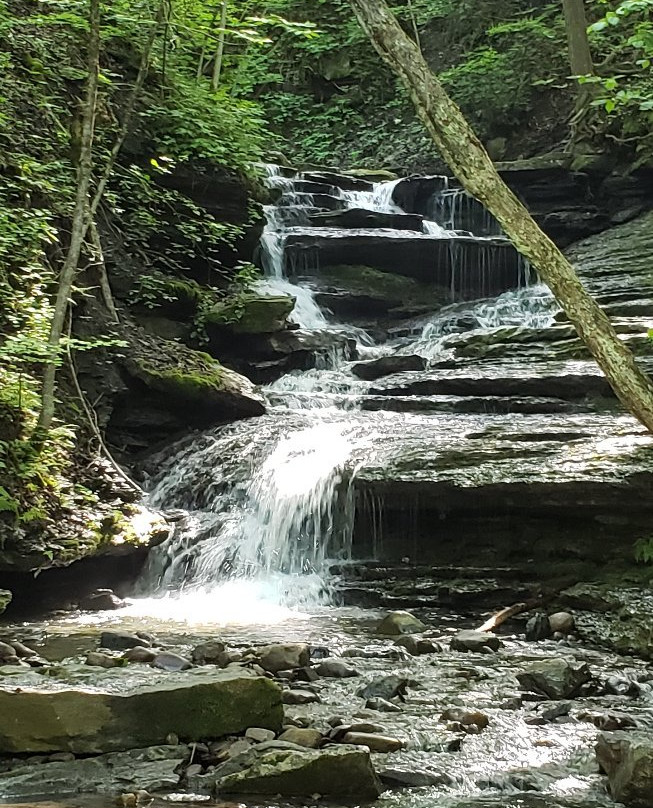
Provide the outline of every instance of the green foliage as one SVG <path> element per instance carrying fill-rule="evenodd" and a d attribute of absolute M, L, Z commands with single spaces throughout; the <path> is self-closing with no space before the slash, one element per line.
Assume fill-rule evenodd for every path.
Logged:
<path fill-rule="evenodd" d="M 596 83 L 598 90 L 597 96 L 593 103 L 607 114 L 608 135 L 619 143 L 631 144 L 642 163 L 649 161 L 653 155 L 653 24 L 651 20 L 653 0 L 622 0 L 617 3 L 601 0 L 598 7 L 605 13 L 589 27 L 593 45 L 604 57 L 604 67 L 596 77 L 585 77 L 584 81 Z"/>
<path fill-rule="evenodd" d="M 647 537 L 642 537 L 635 542 L 634 554 L 637 561 L 644 564 L 649 564 L 653 563 L 653 539 L 652 535 Z"/>

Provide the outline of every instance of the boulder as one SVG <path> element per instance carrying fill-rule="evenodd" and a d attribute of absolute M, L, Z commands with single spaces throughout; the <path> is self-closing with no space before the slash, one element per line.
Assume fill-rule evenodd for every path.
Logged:
<path fill-rule="evenodd" d="M 123 670 L 107 671 L 107 689 L 81 690 L 37 690 L 0 688 L 0 752 L 16 754 L 63 751 L 79 754 L 94 754 L 147 746 L 163 742 L 171 733 L 186 741 L 220 737 L 227 734 L 243 732 L 251 725 L 278 730 L 283 716 L 280 688 L 273 682 L 243 670 L 231 671 L 199 668 L 179 674 L 149 672 L 140 680 L 135 680 L 132 672 L 126 675 Z"/>
<path fill-rule="evenodd" d="M 124 664 L 125 660 L 105 653 L 94 651 L 87 652 L 85 663 L 86 665 L 100 667 L 108 669 L 118 667 Z"/>
<path fill-rule="evenodd" d="M 192 660 L 195 664 L 202 665 L 210 664 L 225 667 L 228 662 L 229 656 L 223 643 L 218 641 L 207 641 L 193 648 L 191 655 Z"/>
<path fill-rule="evenodd" d="M 12 599 L 12 593 L 8 590 L 0 589 L 0 614 L 2 614 L 10 603 Z"/>
<path fill-rule="evenodd" d="M 139 646 L 146 647 L 150 646 L 151 642 L 143 636 L 121 631 L 104 631 L 100 636 L 99 647 L 111 650 L 125 650 Z"/>
<path fill-rule="evenodd" d="M 287 295 L 269 295 L 247 292 L 234 298 L 230 298 L 215 305 L 206 315 L 205 324 L 209 334 L 214 328 L 225 329 L 234 334 L 268 334 L 283 330 L 287 324 L 287 319 L 295 305 L 295 299 Z"/>
<path fill-rule="evenodd" d="M 455 635 L 450 642 L 450 649 L 456 651 L 462 651 L 481 652 L 486 648 L 495 651 L 499 650 L 502 644 L 499 638 L 492 633 L 469 630 L 464 630 Z"/>
<path fill-rule="evenodd" d="M 177 346 L 178 362 L 172 365 L 167 359 L 160 361 L 150 355 L 146 357 L 132 356 L 124 360 L 124 367 L 131 378 L 141 383 L 155 398 L 157 404 L 166 410 L 178 415 L 181 411 L 192 416 L 193 424 L 206 424 L 230 417 L 245 417 L 262 415 L 265 411 L 264 401 L 247 378 L 221 365 L 209 355 Z"/>
<path fill-rule="evenodd" d="M 161 670 L 174 672 L 188 670 L 192 665 L 191 661 L 180 655 L 172 652 L 163 651 L 157 654 L 151 662 L 152 666 Z"/>
<path fill-rule="evenodd" d="M 353 374 L 357 377 L 367 381 L 372 381 L 388 375 L 410 371 L 418 371 L 425 370 L 427 366 L 427 360 L 421 356 L 413 355 L 392 355 L 378 358 L 378 359 L 354 364 L 351 369 Z"/>
<path fill-rule="evenodd" d="M 285 690 L 282 695 L 283 704 L 296 705 L 302 705 L 321 702 L 319 695 L 310 690 L 294 688 L 295 689 Z"/>
<path fill-rule="evenodd" d="M 272 673 L 276 673 L 283 670 L 289 670 L 308 666 L 310 657 L 310 650 L 308 645 L 304 643 L 294 643 L 292 644 L 273 644 L 260 649 L 259 654 L 259 664 L 263 669 Z"/>
<path fill-rule="evenodd" d="M 113 796 L 129 788 L 151 791 L 168 790 L 176 787 L 180 780 L 176 771 L 187 755 L 186 746 L 171 746 L 160 746 L 102 755 L 97 757 L 20 766 L 10 771 L 2 773 L 2 795 L 4 799 L 27 800 L 55 794 L 92 793 Z"/>
<path fill-rule="evenodd" d="M 376 631 L 379 634 L 392 636 L 418 633 L 422 632 L 426 629 L 426 625 L 409 612 L 400 610 L 389 613 L 378 625 Z"/>
<path fill-rule="evenodd" d="M 552 699 L 565 699 L 574 697 L 583 685 L 591 680 L 591 672 L 586 663 L 576 666 L 568 660 L 563 658 L 552 658 L 534 662 L 521 672 L 517 673 L 517 678 L 521 686 L 526 690 L 545 695 Z"/>
<path fill-rule="evenodd" d="M 529 619 L 526 625 L 525 634 L 527 641 L 539 641 L 549 638 L 553 632 L 548 618 L 546 614 L 539 612 Z"/>
<path fill-rule="evenodd" d="M 348 678 L 358 676 L 359 672 L 355 669 L 341 660 L 335 659 L 324 659 L 316 666 L 315 670 L 319 676 L 329 678 Z"/>
<path fill-rule="evenodd" d="M 372 765 L 369 752 L 354 746 L 335 746 L 320 750 L 300 749 L 288 744 L 261 744 L 217 768 L 210 774 L 198 778 L 192 783 L 192 787 L 214 795 L 231 793 L 242 794 L 281 795 L 285 797 L 309 797 L 319 793 L 322 797 L 360 800 L 374 800 L 381 794 L 382 787 Z"/>
<path fill-rule="evenodd" d="M 310 728 L 290 727 L 279 736 L 279 740 L 297 745 L 298 746 L 309 748 L 318 748 L 322 741 L 323 737 L 322 733 L 318 730 Z"/>
<path fill-rule="evenodd" d="M 275 736 L 275 732 L 271 730 L 255 727 L 250 727 L 245 733 L 245 739 L 258 743 L 274 740 Z"/>
<path fill-rule="evenodd" d="M 391 674 L 386 676 L 377 678 L 356 691 L 356 695 L 363 698 L 367 701 L 375 699 L 388 700 L 397 696 L 403 698 L 410 681 L 405 677 L 395 674 Z"/>
<path fill-rule="evenodd" d="M 611 733 L 604 733 L 599 736 L 595 749 L 599 764 L 608 776 L 611 794 L 614 800 L 631 808 L 649 808 L 653 803 L 653 739 L 650 733 L 620 731 Z"/>
<path fill-rule="evenodd" d="M 558 612 L 549 616 L 548 620 L 553 633 L 557 633 L 568 634 L 574 631 L 575 625 L 575 621 L 573 615 L 568 612 Z"/>
<path fill-rule="evenodd" d="M 156 658 L 157 654 L 156 650 L 140 645 L 128 649 L 123 655 L 123 659 L 129 662 L 149 664 Z"/>

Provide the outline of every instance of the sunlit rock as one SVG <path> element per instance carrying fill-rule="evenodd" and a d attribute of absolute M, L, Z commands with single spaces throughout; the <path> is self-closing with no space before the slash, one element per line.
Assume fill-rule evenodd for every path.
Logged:
<path fill-rule="evenodd" d="M 591 680 L 591 671 L 585 662 L 577 666 L 565 658 L 542 659 L 532 663 L 522 671 L 516 674 L 518 680 L 524 689 L 539 693 L 554 699 L 561 699 L 570 698 L 577 695 L 582 686 Z"/>
<path fill-rule="evenodd" d="M 597 758 L 600 766 L 608 775 L 611 793 L 614 800 L 631 808 L 649 808 L 653 803 L 653 739 L 649 733 L 620 731 L 620 732 L 600 734 L 596 747 Z"/>
<path fill-rule="evenodd" d="M 251 725 L 276 730 L 280 727 L 283 713 L 280 688 L 268 678 L 254 676 L 245 671 L 218 671 L 201 667 L 181 674 L 148 672 L 146 676 L 135 680 L 129 668 L 105 672 L 106 679 L 97 679 L 96 689 L 39 690 L 0 688 L 0 752 L 20 754 L 49 751 L 71 751 L 75 753 L 89 754 L 143 747 L 164 742 L 170 732 L 187 741 L 218 737 L 243 731 Z"/>

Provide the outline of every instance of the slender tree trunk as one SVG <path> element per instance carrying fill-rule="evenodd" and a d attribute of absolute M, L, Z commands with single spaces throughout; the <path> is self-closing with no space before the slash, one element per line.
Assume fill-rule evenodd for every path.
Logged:
<path fill-rule="evenodd" d="M 587 20 L 585 11 L 584 0 L 562 0 L 566 29 L 570 67 L 573 76 L 593 76 L 595 71 L 587 33 Z M 576 111 L 584 110 L 593 96 L 593 84 L 578 84 Z"/>
<path fill-rule="evenodd" d="M 49 428 L 54 414 L 55 406 L 56 361 L 60 346 L 66 313 L 85 237 L 90 227 L 95 228 L 95 217 L 113 170 L 118 155 L 124 144 L 135 107 L 146 80 L 151 54 L 158 30 L 165 17 L 168 0 L 161 0 L 156 18 L 142 55 L 137 76 L 123 113 L 121 124 L 101 177 L 89 204 L 88 198 L 92 172 L 93 155 L 92 150 L 96 108 L 99 68 L 100 38 L 100 0 L 91 0 L 87 90 L 82 116 L 82 121 L 75 207 L 73 215 L 70 245 L 62 266 L 48 344 L 52 356 L 44 371 L 42 390 L 42 403 L 37 426 L 38 433 L 42 434 Z M 104 294 L 111 289 L 103 289 Z"/>
<path fill-rule="evenodd" d="M 220 29 L 217 52 L 216 54 L 212 79 L 212 90 L 216 92 L 219 86 L 223 62 L 225 42 L 227 9 L 228 0 L 222 0 L 221 12 Z"/>
<path fill-rule="evenodd" d="M 70 296 L 88 223 L 88 194 L 92 171 L 92 153 L 98 85 L 100 45 L 100 0 L 90 0 L 89 13 L 88 72 L 86 92 L 82 114 L 82 123 L 75 203 L 72 221 L 70 244 L 61 271 L 48 343 L 49 360 L 45 367 L 42 389 L 42 402 L 37 427 L 39 433 L 44 434 L 49 429 L 54 413 L 55 403 L 54 398 L 57 361 Z"/>
<path fill-rule="evenodd" d="M 487 153 L 460 111 L 427 65 L 419 49 L 402 30 L 384 0 L 349 0 L 357 17 L 379 54 L 403 81 L 421 118 L 443 157 L 466 189 L 489 209 L 499 222 L 516 247 L 534 266 L 548 285 L 600 367 L 623 405 L 649 429 L 653 432 L 653 386 L 647 376 L 639 369 L 631 352 L 619 339 L 607 316 L 585 289 L 572 266 L 555 245 L 540 229 L 524 206 L 502 180 Z"/>

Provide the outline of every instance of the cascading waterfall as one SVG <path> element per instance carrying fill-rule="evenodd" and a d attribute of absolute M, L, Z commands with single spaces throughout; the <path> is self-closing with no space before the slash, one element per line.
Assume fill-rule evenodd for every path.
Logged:
<path fill-rule="evenodd" d="M 203 609 L 227 587 L 232 596 L 262 599 L 266 609 L 270 602 L 296 605 L 324 597 L 327 559 L 347 556 L 351 540 L 354 508 L 350 483 L 361 456 L 375 451 L 388 425 L 350 416 L 369 385 L 355 378 L 335 346 L 312 370 L 287 374 L 265 389 L 270 411 L 266 416 L 211 430 L 155 460 L 156 471 L 150 482 L 152 506 L 163 509 L 177 509 L 175 535 L 151 553 L 143 583 L 144 591 L 201 599 Z M 319 233 L 332 237 L 369 232 L 311 226 L 311 215 L 322 210 L 317 195 L 302 190 L 301 178 L 285 176 L 279 167 L 266 166 L 267 184 L 281 193 L 278 202 L 265 208 L 267 223 L 260 245 L 260 260 L 265 276 L 258 286 L 261 293 L 291 295 L 297 300 L 291 318 L 303 331 L 353 337 L 362 359 L 398 352 L 420 353 L 429 359 L 438 355 L 443 338 L 454 329 L 456 305 L 417 325 L 412 336 L 377 346 L 365 331 L 334 322 L 317 304 L 311 283 L 301 278 L 302 270 L 320 271 L 310 252 L 289 266 L 286 245 L 289 235 Z M 551 317 L 551 299 L 546 291 L 520 290 L 465 308 L 481 329 L 514 322 L 542 322 Z M 397 182 L 376 183 L 371 191 L 335 191 L 329 203 L 341 211 L 363 209 L 385 214 L 404 214 L 392 198 Z M 437 238 L 445 249 L 457 249 L 443 221 L 424 219 L 424 233 L 410 232 L 411 238 Z M 455 265 L 451 290 L 453 299 L 468 272 L 490 273 L 480 238 L 479 266 Z M 406 237 L 406 231 L 382 230 L 384 238 Z"/>

